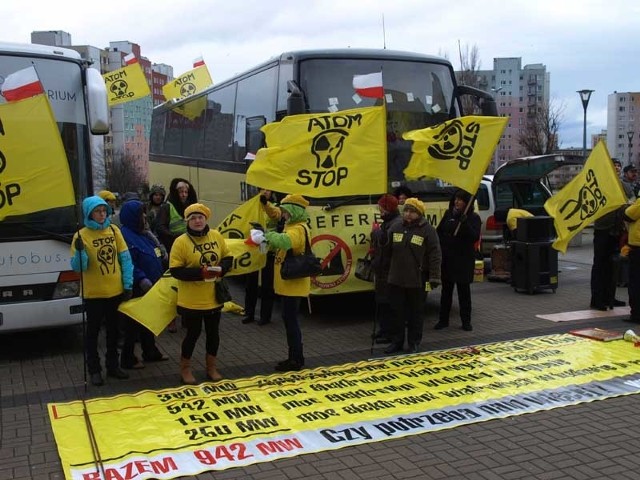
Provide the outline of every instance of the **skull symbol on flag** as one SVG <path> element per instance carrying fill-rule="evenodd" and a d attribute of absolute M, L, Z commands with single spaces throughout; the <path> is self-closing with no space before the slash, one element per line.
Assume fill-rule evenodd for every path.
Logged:
<path fill-rule="evenodd" d="M 126 95 L 128 89 L 128 85 L 126 81 L 121 79 L 113 82 L 110 87 L 110 92 L 114 94 L 116 98 L 120 98 Z"/>
<path fill-rule="evenodd" d="M 341 129 L 330 129 L 322 132 L 315 136 L 312 143 L 311 150 L 316 159 L 316 168 L 323 168 L 327 169 L 337 166 L 339 156 L 343 149 L 345 140 L 349 133 Z"/>

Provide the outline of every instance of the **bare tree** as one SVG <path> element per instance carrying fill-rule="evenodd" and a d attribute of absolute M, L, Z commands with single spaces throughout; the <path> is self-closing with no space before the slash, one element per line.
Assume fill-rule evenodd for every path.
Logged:
<path fill-rule="evenodd" d="M 539 155 L 552 153 L 558 149 L 560 145 L 560 141 L 558 135 L 565 108 L 564 104 L 551 100 L 547 105 L 541 104 L 530 107 L 527 113 L 527 121 L 524 127 L 519 131 L 518 142 L 524 149 L 526 155 Z"/>
<path fill-rule="evenodd" d="M 115 152 L 112 159 L 108 159 L 106 167 L 106 181 L 107 187 L 110 191 L 122 193 L 129 192 L 142 192 L 148 190 L 147 180 L 144 176 L 135 159 L 129 155 L 119 152 Z"/>
<path fill-rule="evenodd" d="M 463 48 L 458 40 L 458 44 L 460 63 L 460 69 L 456 74 L 458 84 L 479 88 L 479 77 L 478 73 L 481 66 L 479 51 L 477 43 L 470 47 L 467 43 Z M 476 99 L 467 95 L 461 97 L 463 113 L 469 115 L 479 113 L 480 109 L 476 102 Z"/>

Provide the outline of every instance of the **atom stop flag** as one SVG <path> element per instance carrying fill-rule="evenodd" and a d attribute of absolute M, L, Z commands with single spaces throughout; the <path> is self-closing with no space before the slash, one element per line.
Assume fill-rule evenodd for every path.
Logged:
<path fill-rule="evenodd" d="M 584 228 L 599 218 L 627 203 L 628 201 L 604 142 L 600 141 L 592 151 L 584 165 L 581 172 L 577 175 L 557 193 L 546 201 L 544 207 L 547 212 L 554 220 L 557 237 L 552 246 L 556 250 L 565 253 L 571 239 Z"/>
<path fill-rule="evenodd" d="M 75 204 L 74 191 L 68 163 L 57 124 L 47 98 L 44 94 L 34 96 L 0 105 L 0 178 L 2 185 L 0 192 L 0 221 L 6 217 L 26 214 Z M 22 93 L 18 93 L 20 88 L 9 84 L 10 98 L 20 98 L 25 91 L 35 91 L 31 85 Z"/>
<path fill-rule="evenodd" d="M 17 101 L 23 99 L 32 97 L 45 92 L 34 67 L 32 66 L 15 72 L 7 76 L 2 86 L 1 91 L 7 102 Z"/>
<path fill-rule="evenodd" d="M 404 174 L 408 180 L 417 180 L 425 177 L 438 178 L 450 183 L 470 193 L 475 193 L 486 171 L 499 140 L 508 121 L 508 117 L 466 116 L 423 129 L 406 132 L 402 137 L 406 140 L 413 140 L 412 156 Z"/>
<path fill-rule="evenodd" d="M 187 98 L 201 92 L 213 84 L 211 76 L 205 63 L 202 60 L 201 65 L 185 73 L 163 86 L 163 94 L 166 100 Z M 197 58 L 193 64 L 199 63 Z"/>
<path fill-rule="evenodd" d="M 204 58 L 201 56 L 194 59 L 193 64 L 193 68 L 197 68 L 203 66 L 205 66 Z"/>
<path fill-rule="evenodd" d="M 135 58 L 127 60 L 128 55 L 125 59 L 125 67 L 103 74 L 108 94 L 109 107 L 116 105 L 139 99 L 150 95 L 150 91 L 148 83 L 141 66 Z"/>
<path fill-rule="evenodd" d="M 247 172 L 247 183 L 277 192 L 292 192 L 316 198 L 339 196 L 381 194 L 387 190 L 387 150 L 385 106 L 376 106 L 324 114 L 302 114 L 285 117 L 282 121 L 268 124 L 260 129 L 265 133 L 267 147 L 259 149 Z"/>
<path fill-rule="evenodd" d="M 383 98 L 384 94 L 383 85 L 382 72 L 373 73 L 364 75 L 354 75 L 353 80 L 353 88 L 355 89 L 356 93 L 363 97 L 378 98 Z"/>
<path fill-rule="evenodd" d="M 267 217 L 260 201 L 260 195 L 258 194 L 239 206 L 228 215 L 220 224 L 217 229 L 225 238 L 236 239 L 245 239 L 249 237 L 249 233 L 252 228 L 251 222 L 259 223 L 260 225 L 265 226 L 267 222 Z"/>

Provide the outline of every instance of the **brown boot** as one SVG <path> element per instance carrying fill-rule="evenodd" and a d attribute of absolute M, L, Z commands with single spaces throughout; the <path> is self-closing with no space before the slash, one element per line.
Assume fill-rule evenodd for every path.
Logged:
<path fill-rule="evenodd" d="M 181 379 L 183 384 L 192 385 L 197 384 L 195 377 L 193 375 L 191 368 L 191 359 L 181 357 L 180 364 L 180 373 Z"/>
<path fill-rule="evenodd" d="M 207 376 L 210 380 L 214 381 L 218 381 L 224 378 L 223 377 L 216 368 L 216 363 L 217 357 L 209 354 L 206 355 L 206 360 Z"/>

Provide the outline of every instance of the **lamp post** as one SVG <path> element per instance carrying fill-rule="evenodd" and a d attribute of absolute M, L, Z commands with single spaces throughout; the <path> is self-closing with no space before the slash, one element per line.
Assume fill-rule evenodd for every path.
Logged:
<path fill-rule="evenodd" d="M 628 148 L 629 152 L 628 161 L 628 165 L 632 165 L 633 164 L 632 159 L 632 142 L 634 135 L 634 131 L 631 130 L 627 132 L 628 142 Z"/>
<path fill-rule="evenodd" d="M 583 129 L 583 158 L 586 159 L 586 141 L 587 119 L 587 109 L 591 94 L 595 91 L 594 90 L 584 89 L 577 92 L 580 96 L 582 103 L 584 112 Z"/>
<path fill-rule="evenodd" d="M 498 166 L 499 160 L 499 145 L 497 145 L 493 156 L 493 173 L 495 173 L 499 165 Z M 491 88 L 491 91 L 493 95 L 495 100 L 498 95 L 498 94 L 504 87 L 500 86 L 502 87 L 495 88 Z M 498 104 L 497 100 L 496 99 L 496 104 Z"/>

